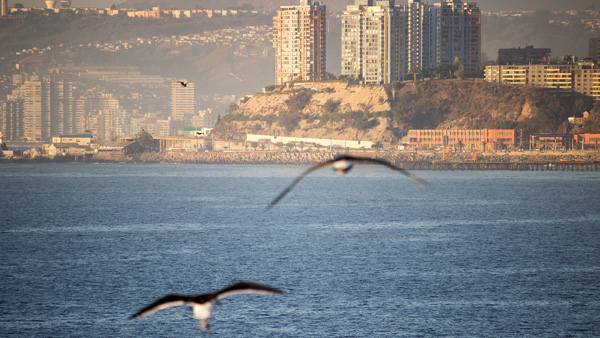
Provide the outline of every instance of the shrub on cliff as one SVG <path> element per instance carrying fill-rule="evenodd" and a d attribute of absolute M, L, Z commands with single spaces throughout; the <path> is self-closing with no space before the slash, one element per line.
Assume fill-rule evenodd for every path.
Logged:
<path fill-rule="evenodd" d="M 279 125 L 285 128 L 285 130 L 289 132 L 297 128 L 300 121 L 302 117 L 301 113 L 297 111 L 293 112 L 288 110 L 282 110 L 284 111 L 280 111 L 278 117 L 277 121 Z"/>
<path fill-rule="evenodd" d="M 341 101 L 339 100 L 334 100 L 331 98 L 329 98 L 323 105 L 322 107 L 325 112 L 328 113 L 332 113 L 336 111 L 341 103 Z"/>
<path fill-rule="evenodd" d="M 345 120 L 348 125 L 355 129 L 363 131 L 367 130 L 376 126 L 378 122 L 376 118 L 373 118 L 371 114 L 367 110 L 357 111 L 351 111 L 345 114 L 344 115 Z"/>
<path fill-rule="evenodd" d="M 312 94 L 307 90 L 303 89 L 290 96 L 285 102 L 288 108 L 288 111 L 292 113 L 298 113 L 302 111 L 310 101 Z"/>
<path fill-rule="evenodd" d="M 264 87 L 265 91 L 266 92 L 270 92 L 278 88 L 282 88 L 281 87 L 280 85 L 269 85 Z"/>

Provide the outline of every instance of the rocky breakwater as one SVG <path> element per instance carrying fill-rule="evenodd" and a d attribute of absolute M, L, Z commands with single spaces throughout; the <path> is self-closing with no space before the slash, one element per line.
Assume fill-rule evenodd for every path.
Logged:
<path fill-rule="evenodd" d="M 146 163 L 181 163 L 214 164 L 313 164 L 333 158 L 332 154 L 323 152 L 227 152 L 186 152 L 182 153 L 145 153 L 140 156 L 139 162 Z"/>
<path fill-rule="evenodd" d="M 544 168 L 552 168 L 556 170 L 598 170 L 600 163 L 600 152 L 544 153 L 538 153 L 526 152 L 478 154 L 466 153 L 443 154 L 432 152 L 357 152 L 352 154 L 358 156 L 364 156 L 380 158 L 400 167 L 413 170 L 544 170 Z M 232 164 L 287 164 L 310 165 L 329 160 L 342 153 L 318 152 L 278 152 L 257 151 L 253 152 L 214 152 L 154 153 L 143 153 L 135 162 L 148 163 Z"/>

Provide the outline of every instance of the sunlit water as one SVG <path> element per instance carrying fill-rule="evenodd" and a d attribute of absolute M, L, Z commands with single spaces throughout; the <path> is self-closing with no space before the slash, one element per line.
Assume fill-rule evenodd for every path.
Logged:
<path fill-rule="evenodd" d="M 376 166 L 358 166 L 346 177 L 325 169 L 309 176 L 268 212 L 265 208 L 306 166 L 232 165 L 110 165 L 56 164 L 22 165 L 0 164 L 0 337 L 199 337 L 205 335 L 231 337 L 600 337 L 600 172 L 512 172 L 506 171 L 414 172 L 433 184 L 432 188 L 423 187 L 392 171 Z M 134 321 L 126 318 L 161 295 L 171 293 L 192 294 L 212 291 L 239 280 L 251 280 L 283 289 L 284 296 L 247 295 L 225 298 L 213 311 L 211 332 L 201 332 L 189 307 L 171 308 Z"/>

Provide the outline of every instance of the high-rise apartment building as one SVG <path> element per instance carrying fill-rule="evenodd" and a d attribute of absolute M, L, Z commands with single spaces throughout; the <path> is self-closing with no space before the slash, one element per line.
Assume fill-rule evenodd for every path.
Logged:
<path fill-rule="evenodd" d="M 49 120 L 49 133 L 51 136 L 55 136 L 63 134 L 69 134 L 73 132 L 73 127 L 75 124 L 75 118 L 74 114 L 75 104 L 73 95 L 72 84 L 71 82 L 56 78 L 44 78 L 45 87 L 49 100 L 46 104 L 50 111 Z"/>
<path fill-rule="evenodd" d="M 362 77 L 362 59 L 363 55 L 362 50 L 362 36 L 363 31 L 362 27 L 363 17 L 363 6 L 359 5 L 349 5 L 343 13 L 342 18 L 341 57 L 342 55 L 341 75 L 351 78 L 355 78 L 357 79 Z"/>
<path fill-rule="evenodd" d="M 186 116 L 190 117 L 195 115 L 195 96 L 194 83 L 188 82 L 186 86 L 181 85 L 180 83 L 174 82 L 171 89 L 171 114 L 174 120 L 184 120 Z"/>
<path fill-rule="evenodd" d="M 7 0 L 0 0 L 0 17 L 6 17 L 8 14 L 8 7 Z"/>
<path fill-rule="evenodd" d="M 292 82 L 302 82 L 321 81 L 325 78 L 326 70 L 326 6 L 312 0 L 300 0 L 300 4 L 296 6 L 282 6 L 277 12 L 277 16 L 273 18 L 274 27 L 273 32 L 273 43 L 276 50 L 276 83 L 279 85 Z"/>
<path fill-rule="evenodd" d="M 403 41 L 401 31 L 400 12 L 392 0 L 357 0 L 354 5 L 349 5 L 343 14 L 342 19 L 342 75 L 352 78 L 362 79 L 364 83 L 371 84 L 388 83 L 399 80 L 403 77 L 404 61 L 402 54 Z"/>
<path fill-rule="evenodd" d="M 405 62 L 406 66 L 405 71 L 407 73 L 414 69 L 422 69 L 430 64 L 432 58 L 431 54 L 434 44 L 433 36 L 429 30 L 435 28 L 430 25 L 429 12 L 430 5 L 424 4 L 419 0 L 408 0 L 408 4 L 401 7 L 404 26 L 402 30 L 405 36 L 404 53 L 406 59 Z"/>
<path fill-rule="evenodd" d="M 428 33 L 431 35 L 430 40 L 430 64 L 438 66 L 448 64 L 453 64 L 456 57 L 459 57 L 462 64 L 463 64 L 466 75 L 477 75 L 481 69 L 481 12 L 475 3 L 464 3 L 460 0 L 444 0 L 443 2 L 434 4 L 429 10 L 429 14 Z"/>
<path fill-rule="evenodd" d="M 101 95 L 95 95 L 87 97 L 81 97 L 77 100 L 76 109 L 76 130 L 72 131 L 75 133 L 91 133 L 99 140 L 111 140 L 115 137 L 123 135 L 120 131 L 119 117 L 124 114 L 120 106 L 119 101 L 110 94 L 103 94 Z"/>
<path fill-rule="evenodd" d="M 452 65 L 458 56 L 467 75 L 476 75 L 480 72 L 481 34 L 480 12 L 475 3 L 464 3 L 459 0 L 448 0 L 432 5 L 425 4 L 418 0 L 409 0 L 407 5 L 395 6 L 394 1 L 362 0 L 355 0 L 354 5 L 349 5 L 342 17 L 342 75 L 352 78 L 361 79 L 366 83 L 387 83 L 400 80 L 415 69 L 424 69 L 430 66 Z"/>
<path fill-rule="evenodd" d="M 21 87 L 19 91 L 24 100 L 24 115 L 23 120 L 24 136 L 25 140 L 34 142 L 43 140 L 50 135 L 44 135 L 45 129 L 42 123 L 47 120 L 44 116 L 48 112 L 43 110 L 44 106 L 42 102 L 42 82 L 38 79 L 32 79 L 25 82 Z"/>
<path fill-rule="evenodd" d="M 10 101 L 13 108 L 13 112 L 20 111 L 17 107 L 20 107 L 22 100 L 22 132 L 11 132 L 7 139 L 18 139 L 22 138 L 29 141 L 46 141 L 50 140 L 52 136 L 56 136 L 60 134 L 72 132 L 73 114 L 74 103 L 71 82 L 66 81 L 52 77 L 43 77 L 39 75 L 32 75 L 12 92 Z M 20 115 L 12 115 L 15 117 Z"/>
<path fill-rule="evenodd" d="M 15 95 L 8 95 L 7 100 L 0 103 L 0 133 L 3 133 L 6 140 L 22 140 L 24 136 L 23 122 L 24 120 L 24 99 L 21 98 Z"/>
<path fill-rule="evenodd" d="M 589 57 L 595 61 L 598 62 L 600 61 L 600 37 L 596 37 L 598 38 L 590 38 L 589 41 Z"/>

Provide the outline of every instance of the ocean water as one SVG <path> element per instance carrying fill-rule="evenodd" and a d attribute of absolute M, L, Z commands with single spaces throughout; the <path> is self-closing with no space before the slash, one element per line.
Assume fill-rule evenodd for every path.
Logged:
<path fill-rule="evenodd" d="M 204 335 L 233 337 L 600 337 L 600 172 L 416 171 L 418 175 L 433 184 L 432 188 L 423 187 L 384 167 L 362 165 L 343 177 L 330 170 L 317 171 L 306 178 L 268 212 L 265 208 L 306 166 L 126 164 L 63 164 L 0 164 L 0 337 L 199 337 Z M 188 306 L 165 309 L 138 320 L 126 318 L 157 298 L 170 293 L 196 294 L 214 291 L 239 280 L 251 280 L 284 290 L 283 296 L 245 295 L 225 298 L 213 309 L 210 332 L 201 332 Z"/>

